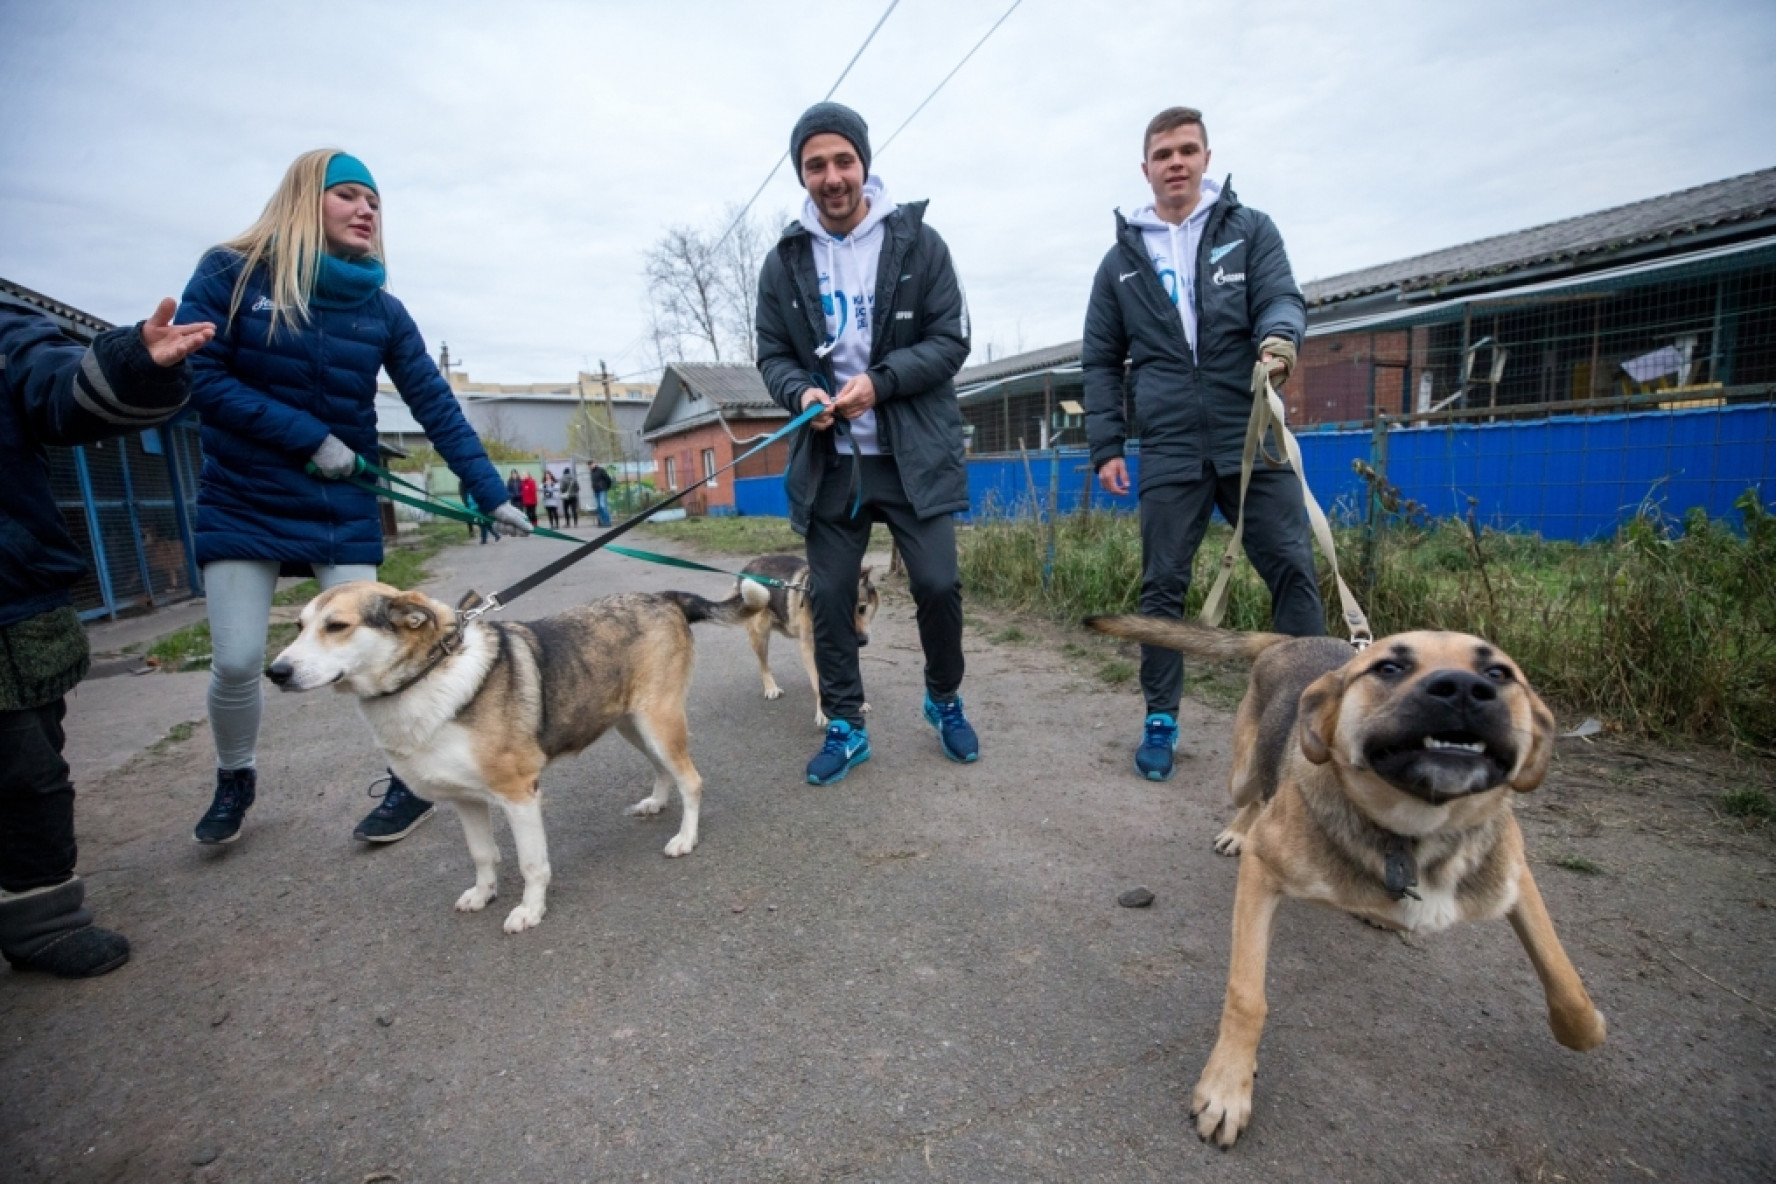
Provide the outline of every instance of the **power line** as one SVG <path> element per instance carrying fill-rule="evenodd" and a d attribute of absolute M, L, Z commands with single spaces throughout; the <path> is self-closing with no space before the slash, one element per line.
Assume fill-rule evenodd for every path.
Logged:
<path fill-rule="evenodd" d="M 789 155 L 787 150 L 775 162 L 764 180 L 711 249 L 712 254 L 724 244 L 762 194 Z M 856 52 L 822 100 L 829 100 L 849 73 L 890 15 L 898 5 L 899 0 L 891 0 L 887 8 L 866 37 Z"/>
<path fill-rule="evenodd" d="M 1014 0 L 1011 5 L 957 64 L 937 85 L 932 91 L 874 153 L 876 160 L 880 157 L 906 127 L 931 101 L 1016 9 L 1023 0 Z"/>

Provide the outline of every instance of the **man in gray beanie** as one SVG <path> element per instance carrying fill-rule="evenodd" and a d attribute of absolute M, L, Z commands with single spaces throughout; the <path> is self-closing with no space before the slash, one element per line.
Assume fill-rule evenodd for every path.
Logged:
<path fill-rule="evenodd" d="M 924 222 L 925 202 L 896 205 L 879 177 L 871 176 L 868 127 L 857 113 L 837 103 L 820 103 L 804 112 L 791 133 L 791 156 L 809 199 L 763 264 L 757 313 L 758 366 L 774 400 L 794 414 L 816 404 L 826 408 L 793 441 L 786 481 L 793 528 L 807 537 L 815 652 L 826 741 L 806 769 L 810 784 L 831 785 L 871 756 L 858 654 L 857 589 L 873 521 L 886 522 L 906 564 L 925 661 L 925 714 L 949 760 L 976 761 L 980 747 L 957 694 L 963 675 L 961 590 L 952 515 L 968 506 L 961 417 L 953 379 L 970 351 L 966 302 L 944 241 Z"/>

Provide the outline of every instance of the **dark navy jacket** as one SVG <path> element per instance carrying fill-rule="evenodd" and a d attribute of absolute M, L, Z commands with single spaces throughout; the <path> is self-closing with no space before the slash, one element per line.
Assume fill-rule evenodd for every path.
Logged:
<path fill-rule="evenodd" d="M 269 338 L 272 304 L 263 273 L 250 277 L 232 324 L 227 316 L 241 261 L 234 253 L 218 249 L 206 254 L 183 294 L 178 321 L 212 321 L 219 329 L 212 342 L 192 357 L 192 403 L 201 416 L 204 459 L 195 525 L 197 560 L 252 559 L 325 565 L 381 563 L 383 548 L 376 497 L 351 485 L 312 476 L 303 467 L 329 433 L 369 460 L 378 455 L 374 401 L 379 370 L 385 369 L 435 447 L 479 508 L 488 513 L 507 500 L 505 487 L 430 356 L 414 322 L 398 300 L 380 289 L 362 304 L 345 310 L 313 307 L 308 324 Z"/>
<path fill-rule="evenodd" d="M 877 328 L 872 337 L 869 372 L 876 390 L 878 431 L 885 450 L 895 456 L 907 497 L 921 520 L 968 509 L 963 424 L 953 380 L 970 350 L 969 323 L 965 299 L 946 244 L 923 220 L 926 201 L 901 205 L 883 220 L 885 235 L 877 270 Z M 791 223 L 762 266 L 756 317 L 759 371 L 774 401 L 799 415 L 803 390 L 814 384 L 809 374 L 822 373 L 831 392 L 835 377 L 829 360 L 816 354 L 827 336 L 813 257 L 812 237 L 799 222 Z M 787 481 L 792 527 L 803 534 L 824 467 L 839 463 L 832 430 L 817 432 L 804 427 L 792 441 Z"/>
<path fill-rule="evenodd" d="M 34 309 L 0 300 L 0 478 L 0 626 L 11 625 L 71 603 L 68 589 L 87 571 L 84 556 L 69 534 L 52 491 L 45 445 L 82 445 L 152 427 L 174 416 L 186 403 L 189 381 L 187 365 L 163 368 L 152 362 L 136 325 L 101 333 L 90 349 L 71 342 L 51 319 Z"/>
<path fill-rule="evenodd" d="M 1229 181 L 1223 188 L 1201 236 L 1197 262 L 1197 353 L 1193 357 L 1178 313 L 1150 261 L 1138 229 L 1116 214 L 1117 240 L 1097 270 L 1087 311 L 1082 349 L 1088 440 L 1094 469 L 1121 455 L 1128 431 L 1123 408 L 1124 365 L 1126 360 L 1141 441 L 1140 485 L 1144 489 L 1198 480 L 1206 460 L 1221 474 L 1238 474 L 1251 406 L 1251 379 L 1260 341 L 1274 335 L 1300 346 L 1305 332 L 1305 306 L 1291 270 L 1280 235 L 1267 215 L 1240 204 Z M 1210 254 L 1222 250 L 1210 267 Z"/>

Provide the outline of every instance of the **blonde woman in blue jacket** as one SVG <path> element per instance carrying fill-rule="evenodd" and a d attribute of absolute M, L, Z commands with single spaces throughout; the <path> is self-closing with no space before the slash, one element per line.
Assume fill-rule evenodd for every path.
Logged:
<path fill-rule="evenodd" d="M 279 574 L 311 574 L 325 587 L 356 579 L 373 579 L 383 554 L 377 497 L 343 481 L 377 446 L 374 400 L 378 373 L 384 368 L 475 506 L 499 520 L 502 534 L 528 534 L 531 526 L 515 507 L 406 310 L 386 289 L 379 189 L 365 164 L 341 151 L 322 149 L 298 157 L 254 226 L 206 254 L 184 293 L 178 319 L 216 323 L 216 339 L 192 358 L 192 403 L 201 416 L 204 458 L 195 525 L 196 558 L 203 571 L 213 652 L 209 713 L 219 764 L 213 801 L 193 832 L 201 844 L 232 843 L 256 794 L 256 747 L 263 702 L 260 679 L 273 593 Z M 367 842 L 395 842 L 429 816 L 433 807 L 391 775 L 383 800 L 353 834 Z"/>

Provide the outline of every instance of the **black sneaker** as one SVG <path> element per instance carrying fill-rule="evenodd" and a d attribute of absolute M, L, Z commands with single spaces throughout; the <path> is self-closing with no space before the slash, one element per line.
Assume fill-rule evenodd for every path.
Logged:
<path fill-rule="evenodd" d="M 247 810 L 253 805 L 256 795 L 256 770 L 251 767 L 217 771 L 217 784 L 212 804 L 194 829 L 193 837 L 197 842 L 210 845 L 231 843 L 237 838 Z"/>
<path fill-rule="evenodd" d="M 373 843 L 392 843 L 405 837 L 435 812 L 432 803 L 413 794 L 400 779 L 391 774 L 372 783 L 368 794 L 373 798 L 381 796 L 381 803 L 354 829 L 353 838 L 359 841 Z M 384 785 L 387 790 L 379 795 L 376 787 Z"/>

